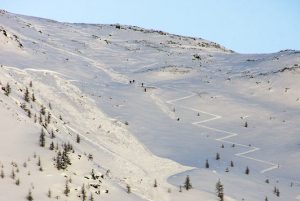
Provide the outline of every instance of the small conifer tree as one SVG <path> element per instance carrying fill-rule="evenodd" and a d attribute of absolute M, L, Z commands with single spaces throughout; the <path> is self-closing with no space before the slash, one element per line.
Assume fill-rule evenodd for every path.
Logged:
<path fill-rule="evenodd" d="M 32 100 L 34 103 L 36 100 L 34 93 L 32 93 L 31 101 Z"/>
<path fill-rule="evenodd" d="M 91 192 L 89 199 L 89 201 L 94 201 L 94 198 L 92 193 Z"/>
<path fill-rule="evenodd" d="M 80 139 L 81 140 L 79 135 L 77 135 L 76 140 L 77 143 L 80 143 Z"/>
<path fill-rule="evenodd" d="M 86 195 L 85 185 L 83 183 L 81 190 L 82 201 L 86 201 L 87 196 Z"/>
<path fill-rule="evenodd" d="M 34 123 L 37 123 L 37 115 L 35 113 L 34 118 Z"/>
<path fill-rule="evenodd" d="M 51 137 L 50 135 L 51 139 L 54 139 L 56 137 L 53 130 L 51 130 Z"/>
<path fill-rule="evenodd" d="M 70 189 L 68 184 L 68 180 L 66 180 L 64 192 L 65 195 L 68 196 L 70 192 Z"/>
<path fill-rule="evenodd" d="M 246 173 L 248 175 L 250 172 L 249 167 L 247 166 L 245 171 L 245 175 Z"/>
<path fill-rule="evenodd" d="M 53 140 L 50 144 L 50 147 L 49 148 L 51 151 L 54 150 L 54 145 Z"/>
<path fill-rule="evenodd" d="M 51 120 L 51 114 L 52 113 L 48 112 L 47 119 L 48 124 L 50 124 Z"/>
<path fill-rule="evenodd" d="M 155 188 L 159 185 L 157 185 L 157 180 L 155 178 L 153 187 Z"/>
<path fill-rule="evenodd" d="M 130 194 L 131 192 L 131 188 L 128 183 L 126 187 L 127 189 L 127 193 Z"/>
<path fill-rule="evenodd" d="M 15 183 L 18 187 L 20 184 L 20 179 L 18 178 Z"/>
<path fill-rule="evenodd" d="M 209 168 L 209 164 L 208 159 L 206 159 L 205 168 Z"/>
<path fill-rule="evenodd" d="M 219 180 L 216 185 L 216 192 L 217 196 L 219 199 L 219 201 L 224 201 L 224 189 L 223 184 L 221 184 L 220 180 Z"/>
<path fill-rule="evenodd" d="M 220 160 L 220 154 L 218 153 L 216 153 L 216 160 Z"/>
<path fill-rule="evenodd" d="M 192 185 L 190 181 L 189 175 L 188 174 L 184 183 L 184 187 L 186 190 L 190 190 L 192 187 Z"/>
<path fill-rule="evenodd" d="M 30 101 L 30 97 L 28 88 L 26 87 L 24 95 L 24 99 L 27 103 L 28 102 Z"/>
<path fill-rule="evenodd" d="M 13 178 L 14 180 L 16 175 L 14 169 L 12 169 L 11 176 L 12 180 Z"/>
<path fill-rule="evenodd" d="M 39 142 L 39 144 L 41 147 L 45 147 L 45 134 L 43 128 L 41 131 Z"/>
<path fill-rule="evenodd" d="M 3 179 L 5 176 L 3 169 L 1 169 L 0 177 Z"/>
<path fill-rule="evenodd" d="M 9 95 L 11 92 L 11 88 L 8 82 L 5 88 L 4 87 L 5 95 L 8 96 L 9 96 Z"/>
<path fill-rule="evenodd" d="M 45 115 L 46 113 L 46 109 L 42 104 L 40 112 L 41 115 Z"/>
<path fill-rule="evenodd" d="M 33 198 L 31 190 L 29 190 L 28 195 L 27 194 L 26 198 L 28 201 L 33 201 Z"/>
<path fill-rule="evenodd" d="M 280 192 L 278 188 L 277 187 L 275 195 L 278 197 L 280 197 Z"/>
<path fill-rule="evenodd" d="M 37 165 L 40 166 L 41 166 L 41 160 L 39 156 L 38 159 Z"/>
<path fill-rule="evenodd" d="M 47 197 L 50 198 L 52 197 L 52 192 L 50 188 L 47 193 Z"/>
<path fill-rule="evenodd" d="M 62 169 L 62 155 L 60 151 L 57 152 L 56 161 L 56 167 L 58 170 Z"/>
<path fill-rule="evenodd" d="M 32 115 L 31 116 L 31 112 L 28 108 L 27 113 L 27 115 L 30 119 Z"/>

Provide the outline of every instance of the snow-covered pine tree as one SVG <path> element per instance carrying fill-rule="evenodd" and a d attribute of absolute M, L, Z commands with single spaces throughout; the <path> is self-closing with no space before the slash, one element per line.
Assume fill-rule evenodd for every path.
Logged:
<path fill-rule="evenodd" d="M 38 122 L 37 121 L 37 115 L 35 113 L 34 118 L 34 123 Z"/>
<path fill-rule="evenodd" d="M 205 168 L 209 168 L 209 164 L 208 159 L 206 159 Z"/>
<path fill-rule="evenodd" d="M 34 93 L 32 93 L 31 101 L 32 100 L 34 103 L 36 100 Z"/>
<path fill-rule="evenodd" d="M 47 197 L 50 198 L 52 197 L 52 192 L 50 188 L 47 193 Z"/>
<path fill-rule="evenodd" d="M 96 176 L 94 170 L 95 169 L 92 169 L 91 174 L 93 180 L 96 180 Z"/>
<path fill-rule="evenodd" d="M 38 159 L 37 165 L 40 166 L 41 166 L 41 160 L 39 156 Z"/>
<path fill-rule="evenodd" d="M 79 135 L 77 134 L 76 138 L 76 142 L 79 143 L 80 143 L 80 139 L 81 140 Z"/>
<path fill-rule="evenodd" d="M 155 178 L 153 187 L 155 188 L 159 185 L 157 185 L 157 180 Z"/>
<path fill-rule="evenodd" d="M 60 151 L 57 152 L 56 161 L 56 167 L 58 170 L 62 169 L 62 163 L 61 165 L 62 162 L 62 158 L 61 160 L 62 156 L 62 155 Z"/>
<path fill-rule="evenodd" d="M 126 187 L 127 189 L 127 193 L 130 194 L 131 192 L 131 188 L 128 183 Z"/>
<path fill-rule="evenodd" d="M 41 107 L 40 113 L 41 115 L 45 115 L 46 113 L 46 109 L 42 104 Z"/>
<path fill-rule="evenodd" d="M 42 129 L 41 132 L 39 140 L 39 144 L 41 147 L 45 147 L 45 136 L 44 129 Z"/>
<path fill-rule="evenodd" d="M 280 197 L 280 192 L 278 188 L 277 189 L 275 195 L 278 197 Z"/>
<path fill-rule="evenodd" d="M 51 114 L 52 113 L 48 112 L 47 119 L 47 123 L 50 124 L 51 120 Z"/>
<path fill-rule="evenodd" d="M 3 179 L 5 176 L 3 169 L 1 169 L 0 177 Z"/>
<path fill-rule="evenodd" d="M 10 83 L 7 83 L 4 89 L 6 97 L 7 95 L 8 97 L 11 92 L 11 88 L 9 84 Z"/>
<path fill-rule="evenodd" d="M 27 115 L 30 119 L 31 117 L 31 112 L 28 108 L 27 113 Z"/>
<path fill-rule="evenodd" d="M 68 196 L 70 192 L 69 183 L 68 185 L 68 180 L 66 180 L 65 185 L 64 193 L 66 197 L 67 196 Z"/>
<path fill-rule="evenodd" d="M 56 137 L 53 130 L 51 130 L 51 137 L 50 135 L 51 139 L 54 139 Z"/>
<path fill-rule="evenodd" d="M 220 160 L 220 154 L 218 153 L 216 153 L 216 160 Z"/>
<path fill-rule="evenodd" d="M 86 201 L 87 196 L 86 195 L 85 185 L 83 183 L 81 190 L 82 201 Z"/>
<path fill-rule="evenodd" d="M 92 193 L 91 192 L 89 199 L 89 201 L 94 201 L 94 198 Z"/>
<path fill-rule="evenodd" d="M 219 201 L 224 201 L 224 189 L 223 184 L 219 181 L 221 180 L 219 180 L 216 185 L 216 192 L 217 196 L 219 199 Z"/>
<path fill-rule="evenodd" d="M 63 152 L 62 153 L 62 168 L 65 169 L 67 168 L 67 166 L 72 164 L 70 159 L 69 156 L 69 151 L 72 149 L 67 147 L 69 146 L 65 145 L 64 148 Z"/>
<path fill-rule="evenodd" d="M 186 190 L 190 190 L 192 187 L 192 185 L 190 181 L 189 175 L 188 174 L 184 183 L 184 187 Z"/>
<path fill-rule="evenodd" d="M 15 182 L 15 183 L 18 187 L 20 184 L 20 179 L 18 178 Z"/>
<path fill-rule="evenodd" d="M 14 180 L 16 175 L 14 169 L 12 169 L 11 176 L 12 180 L 13 178 Z"/>
<path fill-rule="evenodd" d="M 28 195 L 27 194 L 26 198 L 28 201 L 33 201 L 33 198 L 31 190 L 29 190 Z"/>
<path fill-rule="evenodd" d="M 53 140 L 50 144 L 49 148 L 51 151 L 54 150 L 54 145 Z"/>
<path fill-rule="evenodd" d="M 30 97 L 28 88 L 26 87 L 24 95 L 24 99 L 27 103 L 28 102 L 30 101 Z"/>
<path fill-rule="evenodd" d="M 248 175 L 250 172 L 249 167 L 247 166 L 245 171 L 245 175 L 246 173 Z"/>

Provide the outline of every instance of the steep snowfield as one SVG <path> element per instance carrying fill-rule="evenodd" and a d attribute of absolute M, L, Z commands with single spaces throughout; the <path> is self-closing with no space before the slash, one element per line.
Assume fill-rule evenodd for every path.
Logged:
<path fill-rule="evenodd" d="M 185 37 L 131 26 L 79 24 L 60 23 L 50 20 L 18 15 L 0 11 L 0 75 L 1 87 L 5 88 L 8 82 L 12 91 L 7 97 L 2 89 L 0 95 L 1 129 L 0 164 L 6 175 L 0 181 L 0 200 L 25 200 L 30 188 L 35 200 L 47 200 L 47 191 L 51 189 L 52 199 L 67 200 L 79 200 L 81 186 L 85 184 L 88 197 L 92 193 L 95 200 L 218 200 L 215 194 L 215 184 L 220 179 L 225 189 L 225 200 L 264 200 L 266 196 L 271 200 L 298 200 L 300 195 L 300 140 L 298 123 L 300 119 L 300 52 L 289 50 L 272 54 L 242 55 L 229 50 L 217 44 L 201 39 Z M 52 140 L 60 151 L 63 143 L 71 143 L 75 151 L 69 153 L 72 164 L 65 170 L 56 170 L 54 159 L 59 150 L 48 150 Z M 178 192 L 188 174 L 191 178 L 193 190 Z M 42 124 L 46 133 L 46 147 L 39 147 L 39 136 L 42 128 Z M 35 95 L 36 100 L 27 102 L 23 98 L 27 86 L 30 96 Z M 73 181 L 68 183 L 71 190 L 69 196 L 63 195 L 66 179 Z M 46 114 L 39 117 L 42 104 L 46 109 Z M 92 168 L 101 179 L 91 178 Z M 275 186 L 280 190 L 280 197 L 276 196 L 273 192 Z M 43 172 L 36 164 L 40 156 Z M 13 168 L 17 178 L 9 178 Z M 250 170 L 249 176 L 244 173 L 247 165 Z M 205 168 L 205 160 L 209 161 L 210 169 Z M 57 138 L 51 139 L 50 135 L 53 130 Z M 220 160 L 215 160 L 216 153 L 220 153 Z M 51 114 L 51 121 L 47 122 L 47 114 Z M 14 184 L 19 177 L 21 185 Z M 158 188 L 153 187 L 155 179 L 158 184 Z M 127 184 L 133 193 L 127 193 Z M 77 135 L 82 140 L 76 144 Z M 230 167 L 230 161 L 234 162 L 234 167 Z"/>

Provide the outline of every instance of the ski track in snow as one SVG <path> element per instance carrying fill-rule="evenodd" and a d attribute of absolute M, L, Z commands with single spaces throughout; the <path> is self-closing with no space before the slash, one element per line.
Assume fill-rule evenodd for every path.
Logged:
<path fill-rule="evenodd" d="M 243 147 L 246 148 L 250 148 L 250 150 L 244 152 L 236 153 L 235 156 L 241 157 L 258 162 L 265 164 L 272 166 L 271 167 L 261 170 L 260 173 L 262 174 L 278 168 L 279 168 L 279 165 L 271 162 L 251 157 L 245 155 L 247 154 L 261 150 L 260 149 L 260 148 L 243 144 L 232 142 L 234 141 L 227 140 L 229 139 L 240 135 L 240 134 L 227 131 L 203 125 L 201 124 L 208 122 L 220 119 L 222 118 L 222 116 L 214 114 L 204 111 L 189 107 L 174 104 L 176 102 L 194 97 L 194 96 L 198 95 L 194 93 L 193 94 L 179 98 L 170 100 L 166 102 L 166 103 L 188 110 L 190 110 L 204 114 L 212 116 L 212 118 L 200 121 L 192 122 L 193 125 L 221 133 L 227 134 L 225 137 L 217 138 L 214 140 L 230 144 L 235 144 L 235 146 Z"/>

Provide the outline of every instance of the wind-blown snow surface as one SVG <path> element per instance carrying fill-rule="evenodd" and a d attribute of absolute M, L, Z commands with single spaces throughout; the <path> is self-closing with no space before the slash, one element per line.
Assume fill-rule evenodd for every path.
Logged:
<path fill-rule="evenodd" d="M 24 200 L 30 188 L 36 200 L 46 200 L 48 188 L 61 200 L 76 200 L 83 182 L 87 187 L 94 182 L 88 177 L 93 168 L 102 177 L 100 184 L 100 195 L 96 194 L 99 189 L 87 188 L 88 194 L 93 193 L 96 200 L 216 200 L 215 185 L 219 178 L 224 185 L 227 200 L 247 200 L 251 201 L 264 200 L 266 196 L 271 200 L 298 200 L 300 195 L 300 140 L 298 123 L 300 119 L 300 52 L 289 50 L 272 54 L 242 55 L 205 40 L 173 35 L 167 33 L 128 26 L 77 24 L 61 23 L 49 20 L 17 15 L 1 11 L 0 18 L 0 75 L 1 87 L 5 87 L 8 82 L 13 90 L 9 96 L 4 96 L 4 91 L 0 92 L 1 134 L 0 160 L 6 176 L 0 180 L 0 200 Z M 66 171 L 57 171 L 52 160 L 56 153 L 47 149 L 52 139 L 46 136 L 46 148 L 39 147 L 38 142 L 41 127 L 38 122 L 34 124 L 34 113 L 38 118 L 41 105 L 46 106 L 47 112 L 51 113 L 51 123 L 46 127 L 49 132 L 53 129 L 57 136 L 53 141 L 58 144 L 69 142 L 73 144 L 75 152 L 71 154 L 72 164 Z M 24 101 L 24 91 L 26 87 L 35 95 L 37 100 L 26 104 L 33 115 L 30 119 L 20 106 Z M 183 184 L 186 175 L 190 175 L 193 186 L 192 190 L 179 193 L 179 186 Z M 12 169 L 18 169 L 10 164 L 18 164 L 19 173 L 15 173 L 20 180 L 20 186 L 15 185 L 10 176 Z M 70 197 L 63 195 L 66 177 L 72 177 Z M 39 155 L 42 161 L 43 171 L 38 171 L 36 164 Z M 280 190 L 280 198 L 272 192 L 275 186 Z M 132 194 L 126 193 L 126 185 L 131 187 Z M 93 155 L 93 161 L 84 156 L 90 153 Z M 209 162 L 211 168 L 205 169 L 206 158 Z M 247 165 L 250 170 L 249 176 L 244 173 Z M 76 135 L 81 137 L 81 143 L 76 143 Z M 216 152 L 220 153 L 221 159 L 215 160 Z M 152 187 L 156 178 L 158 184 L 157 188 Z M 230 161 L 234 161 L 234 167 L 230 167 Z M 27 168 L 22 165 L 26 160 Z M 28 86 L 32 80 L 32 87 Z"/>

